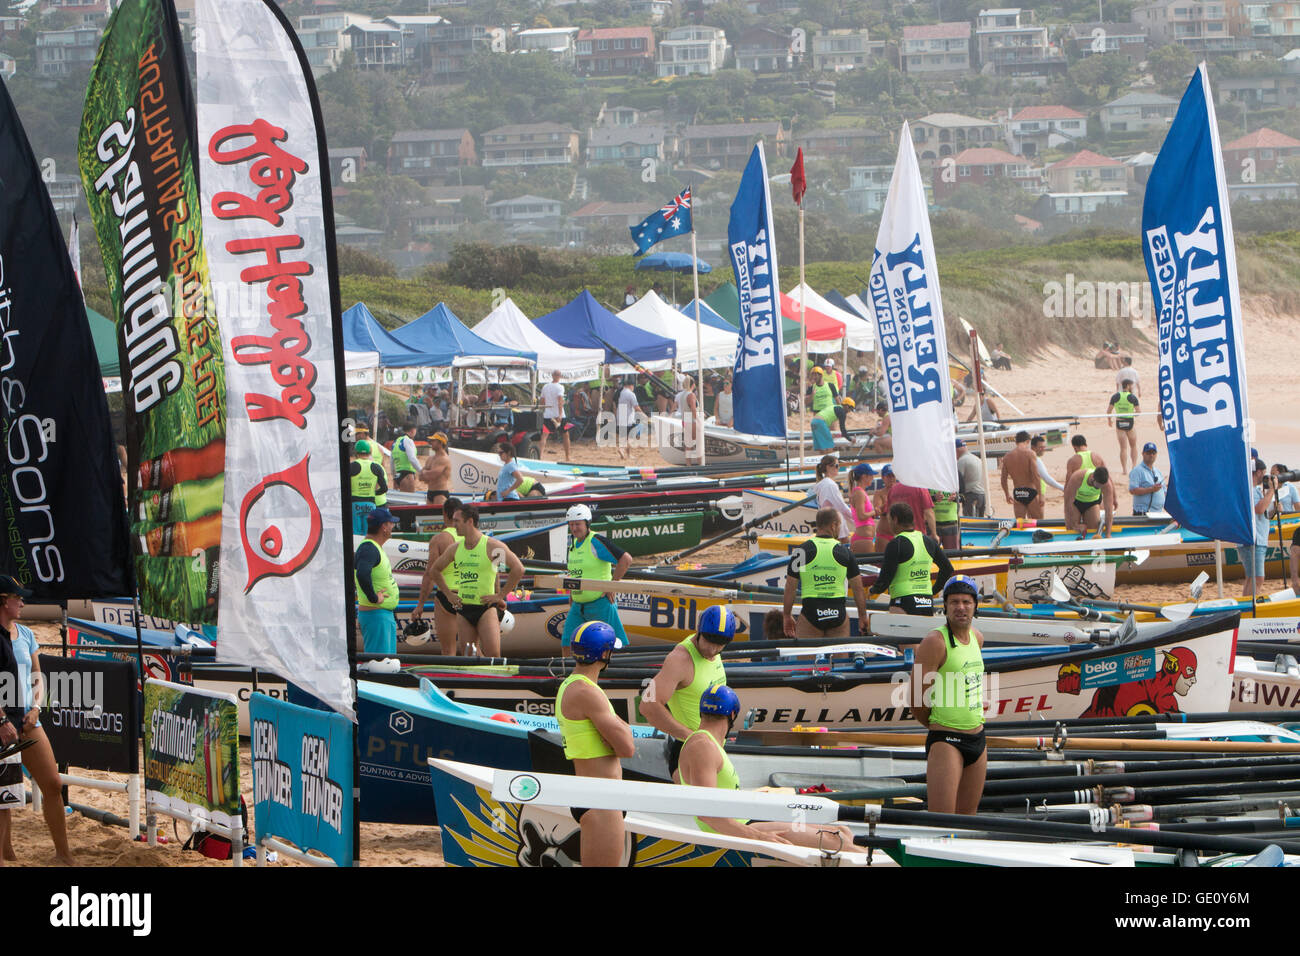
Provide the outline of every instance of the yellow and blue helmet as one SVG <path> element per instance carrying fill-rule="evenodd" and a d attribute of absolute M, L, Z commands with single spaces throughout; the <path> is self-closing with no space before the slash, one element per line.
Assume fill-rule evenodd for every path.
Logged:
<path fill-rule="evenodd" d="M 579 627 L 571 641 L 571 650 L 574 657 L 579 663 L 586 664 L 594 663 L 606 658 L 615 649 L 621 646 L 621 642 L 611 625 L 602 621 L 589 621 Z"/>
<path fill-rule="evenodd" d="M 734 719 L 740 712 L 740 703 L 738 697 L 733 690 L 724 684 L 717 684 L 710 686 L 700 697 L 700 715 L 718 716 Z"/>

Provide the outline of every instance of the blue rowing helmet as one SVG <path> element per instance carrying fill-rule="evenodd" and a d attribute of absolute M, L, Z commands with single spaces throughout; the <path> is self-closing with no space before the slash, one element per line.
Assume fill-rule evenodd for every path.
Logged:
<path fill-rule="evenodd" d="M 707 608 L 699 615 L 697 623 L 697 634 L 713 643 L 727 645 L 733 640 L 737 629 L 737 620 L 734 614 L 721 605 L 715 605 Z"/>
<path fill-rule="evenodd" d="M 968 594 L 978 602 L 979 590 L 977 583 L 968 575 L 956 574 L 948 579 L 943 588 L 943 595 L 944 601 L 951 594 Z"/>
<path fill-rule="evenodd" d="M 700 714 L 704 716 L 718 716 L 734 720 L 740 711 L 740 702 L 734 691 L 724 684 L 717 684 L 710 686 L 700 697 Z"/>
<path fill-rule="evenodd" d="M 583 624 L 575 633 L 571 643 L 571 651 L 576 661 L 583 664 L 589 664 L 608 659 L 609 654 L 615 649 L 621 646 L 621 642 L 611 625 L 602 621 L 590 621 Z"/>

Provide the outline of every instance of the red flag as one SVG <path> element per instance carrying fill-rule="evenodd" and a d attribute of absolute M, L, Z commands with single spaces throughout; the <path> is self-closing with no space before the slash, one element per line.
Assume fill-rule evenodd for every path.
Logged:
<path fill-rule="evenodd" d="M 807 185 L 804 168 L 802 148 L 799 148 L 795 162 L 790 171 L 793 198 L 796 205 L 800 205 L 807 189 Z"/>

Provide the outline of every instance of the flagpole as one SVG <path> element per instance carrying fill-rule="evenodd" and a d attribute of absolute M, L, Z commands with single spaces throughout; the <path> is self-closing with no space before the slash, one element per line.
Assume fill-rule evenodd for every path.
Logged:
<path fill-rule="evenodd" d="M 807 417 L 806 396 L 808 353 L 806 323 L 806 312 L 804 290 L 805 263 L 804 258 L 804 210 L 801 200 L 798 205 L 798 235 L 800 282 L 800 299 L 799 303 L 800 313 L 801 340 L 800 385 L 800 432 L 799 447 L 800 467 L 803 467 L 805 459 L 805 430 L 809 423 Z"/>
<path fill-rule="evenodd" d="M 972 329 L 970 333 L 970 339 L 972 355 L 972 366 L 974 373 L 977 430 L 981 465 L 983 476 L 982 482 L 985 487 L 985 517 L 991 512 L 989 505 L 991 497 L 989 493 L 989 478 L 986 443 L 983 426 L 983 395 L 982 372 L 978 350 L 977 332 Z"/>
<path fill-rule="evenodd" d="M 694 304 L 697 346 L 697 406 L 693 424 L 699 449 L 699 462 L 701 467 L 706 464 L 706 456 L 703 420 L 704 414 L 704 399 L 702 337 L 701 326 L 696 232 L 693 227 L 693 209 L 692 211 L 691 248 L 694 295 Z"/>

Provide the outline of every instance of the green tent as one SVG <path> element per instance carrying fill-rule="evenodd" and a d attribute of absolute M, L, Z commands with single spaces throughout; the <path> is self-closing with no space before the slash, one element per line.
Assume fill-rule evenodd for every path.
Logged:
<path fill-rule="evenodd" d="M 87 306 L 86 311 L 101 371 L 102 377 L 120 377 L 120 369 L 115 326 L 111 320 Z"/>
<path fill-rule="evenodd" d="M 734 283 L 726 283 L 704 298 L 704 302 L 726 321 L 738 330 L 740 325 L 740 313 L 738 292 Z M 799 323 L 790 320 L 782 316 L 782 325 L 783 345 L 799 344 L 801 337 L 801 327 Z"/>

